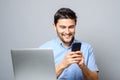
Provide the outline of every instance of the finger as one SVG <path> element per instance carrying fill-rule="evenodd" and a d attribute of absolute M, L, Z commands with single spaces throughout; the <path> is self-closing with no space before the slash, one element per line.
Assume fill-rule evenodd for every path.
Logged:
<path fill-rule="evenodd" d="M 80 51 L 74 51 L 77 53 L 83 53 Z"/>
<path fill-rule="evenodd" d="M 67 54 L 71 55 L 75 54 L 75 52 L 70 52 Z"/>
<path fill-rule="evenodd" d="M 77 60 L 73 59 L 72 62 L 73 63 L 79 63 L 79 60 Z"/>
<path fill-rule="evenodd" d="M 73 53 L 75 53 L 81 55 L 82 55 L 82 52 L 81 51 L 77 51 Z"/>
<path fill-rule="evenodd" d="M 83 56 L 78 54 L 74 54 L 70 57 L 74 58 L 78 58 Z"/>
<path fill-rule="evenodd" d="M 82 59 L 82 57 L 78 57 L 80 58 L 74 58 L 75 61 L 81 61 Z"/>

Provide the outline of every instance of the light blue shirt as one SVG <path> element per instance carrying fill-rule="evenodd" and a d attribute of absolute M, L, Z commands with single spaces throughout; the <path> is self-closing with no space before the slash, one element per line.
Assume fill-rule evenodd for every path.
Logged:
<path fill-rule="evenodd" d="M 64 57 L 67 53 L 71 51 L 72 47 L 72 44 L 79 41 L 75 40 L 73 40 L 73 42 L 69 48 L 65 48 L 62 44 L 58 37 L 54 39 L 50 41 L 49 41 L 41 46 L 39 47 L 42 48 L 48 48 L 53 49 L 54 53 L 55 66 L 59 64 L 64 58 Z M 58 76 L 58 80 L 84 80 L 84 77 L 80 68 L 77 64 L 73 64 L 71 65 L 63 71 L 59 77 Z M 91 45 L 88 44 L 84 42 L 81 42 L 81 50 L 83 54 L 85 61 L 85 65 L 92 71 L 98 71 L 98 70 L 97 66 L 95 62 L 95 58 L 92 50 L 93 50 L 91 46 Z"/>

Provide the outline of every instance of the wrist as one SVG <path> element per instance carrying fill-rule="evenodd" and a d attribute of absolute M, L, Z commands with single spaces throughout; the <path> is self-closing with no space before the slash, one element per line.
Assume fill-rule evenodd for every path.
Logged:
<path fill-rule="evenodd" d="M 85 66 L 85 64 L 83 63 L 81 64 L 79 64 L 80 69 L 81 68 L 84 68 Z"/>
<path fill-rule="evenodd" d="M 61 62 L 60 65 L 61 69 L 64 69 L 68 67 L 63 63 L 65 62 Z"/>

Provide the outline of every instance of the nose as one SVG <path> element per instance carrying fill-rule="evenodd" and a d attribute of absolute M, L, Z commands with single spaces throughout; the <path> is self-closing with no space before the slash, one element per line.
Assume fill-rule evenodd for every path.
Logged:
<path fill-rule="evenodd" d="M 65 31 L 66 34 L 69 34 L 69 28 L 66 28 Z"/>

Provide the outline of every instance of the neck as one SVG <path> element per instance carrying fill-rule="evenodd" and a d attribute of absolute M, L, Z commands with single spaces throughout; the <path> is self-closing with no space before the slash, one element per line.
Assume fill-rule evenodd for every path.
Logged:
<path fill-rule="evenodd" d="M 67 48 L 72 44 L 70 43 L 63 43 L 63 45 Z"/>

